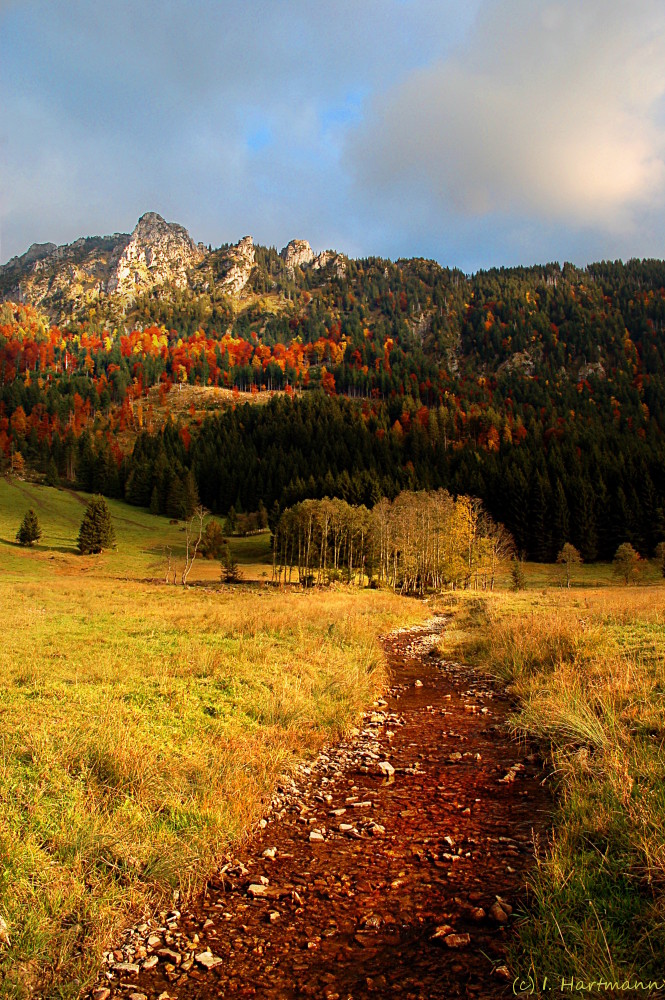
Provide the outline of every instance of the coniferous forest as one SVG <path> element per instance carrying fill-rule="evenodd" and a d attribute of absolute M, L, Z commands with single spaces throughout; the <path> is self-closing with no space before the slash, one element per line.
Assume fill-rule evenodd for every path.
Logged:
<path fill-rule="evenodd" d="M 0 308 L 0 455 L 5 466 L 33 467 L 53 482 L 61 480 L 177 518 L 200 501 L 214 513 L 253 511 L 262 502 L 275 526 L 282 510 L 305 499 L 337 498 L 369 507 L 404 490 L 438 489 L 479 498 L 493 518 L 509 527 L 519 552 L 537 561 L 553 560 L 565 541 L 573 542 L 586 561 L 609 558 L 625 540 L 646 556 L 665 538 L 665 263 L 658 261 L 605 262 L 580 269 L 566 265 L 491 270 L 468 276 L 427 261 L 350 260 L 332 270 L 285 270 L 277 251 L 257 248 L 256 264 L 242 305 L 214 289 L 165 293 L 163 287 L 141 297 L 120 315 L 109 300 L 58 322 L 25 303 L 5 302 Z M 178 386 L 219 386 L 233 391 L 232 404 L 204 414 L 178 412 L 169 405 Z"/>

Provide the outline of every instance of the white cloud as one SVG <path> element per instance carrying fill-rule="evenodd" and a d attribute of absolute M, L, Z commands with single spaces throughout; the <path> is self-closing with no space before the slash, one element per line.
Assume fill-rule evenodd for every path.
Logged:
<path fill-rule="evenodd" d="M 416 71 L 372 103 L 365 122 L 350 140 L 347 156 L 363 189 L 376 191 L 379 202 L 400 192 L 423 209 L 423 200 L 439 219 L 493 215 L 521 216 L 554 224 L 628 232 L 634 227 L 637 211 L 662 207 L 665 188 L 665 136 L 662 101 L 665 90 L 665 10 L 659 0 L 635 0 L 630 5 L 618 0 L 487 0 L 467 41 L 449 59 Z"/>

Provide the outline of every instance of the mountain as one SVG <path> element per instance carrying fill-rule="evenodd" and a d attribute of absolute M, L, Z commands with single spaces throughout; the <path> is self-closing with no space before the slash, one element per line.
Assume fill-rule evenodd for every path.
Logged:
<path fill-rule="evenodd" d="M 206 293 L 214 288 L 220 294 L 237 297 L 252 290 L 248 285 L 257 268 L 256 254 L 252 237 L 247 235 L 235 245 L 226 245 L 213 252 L 200 243 L 196 244 L 186 229 L 177 223 L 167 222 L 156 212 L 147 212 L 140 218 L 131 234 L 116 233 L 111 236 L 81 238 L 68 245 L 34 244 L 23 254 L 0 266 L 0 298 L 28 303 L 42 310 L 57 324 L 70 320 L 85 320 L 89 309 L 93 307 L 108 319 L 120 320 L 133 310 L 138 300 L 156 293 L 165 299 L 180 293 Z M 294 239 L 283 249 L 271 271 L 271 277 L 286 276 L 293 280 L 297 269 L 308 267 L 319 271 L 332 264 L 338 270 L 344 267 L 342 256 L 330 251 L 315 255 L 307 241 Z"/>
<path fill-rule="evenodd" d="M 210 250 L 194 243 L 186 230 L 151 213 L 140 219 L 133 233 L 79 240 L 69 246 L 35 245 L 0 269 L 0 390 L 0 471 L 23 461 L 44 473 L 169 514 L 185 488 L 215 512 L 290 504 L 307 497 L 333 496 L 369 505 L 402 489 L 441 488 L 482 498 L 491 514 L 510 529 L 520 550 L 539 560 L 554 558 L 566 540 L 577 546 L 585 560 L 610 557 L 624 540 L 647 556 L 665 539 L 665 261 L 645 260 L 500 268 L 469 275 L 427 260 L 349 259 L 331 250 L 317 255 L 305 239 L 293 239 L 280 251 L 255 244 L 251 237 Z"/>
<path fill-rule="evenodd" d="M 195 245 L 185 228 L 175 223 L 167 223 L 158 213 L 148 212 L 140 218 L 133 232 L 124 246 L 120 245 L 110 259 L 110 270 L 104 291 L 109 295 L 118 295 L 132 302 L 140 292 L 152 290 L 156 286 L 169 286 L 180 290 L 188 285 L 188 274 L 199 264 L 206 254 L 205 247 Z"/>

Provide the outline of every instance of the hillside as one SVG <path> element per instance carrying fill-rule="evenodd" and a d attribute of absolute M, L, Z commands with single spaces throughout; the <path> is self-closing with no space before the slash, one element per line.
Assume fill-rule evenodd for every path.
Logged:
<path fill-rule="evenodd" d="M 337 496 L 368 505 L 405 489 L 441 487 L 481 497 L 495 518 L 509 525 L 520 550 L 539 560 L 553 559 L 565 540 L 573 540 L 586 559 L 607 558 L 627 539 L 646 556 L 665 538 L 665 263 L 658 260 L 499 269 L 468 276 L 426 260 L 351 260 L 331 251 L 316 255 L 305 240 L 293 240 L 281 251 L 255 245 L 250 237 L 214 250 L 195 244 L 183 228 L 148 212 L 131 235 L 80 240 L 68 247 L 36 246 L 0 269 L 0 294 L 17 296 L 0 307 L 0 448 L 5 464 L 26 463 L 45 473 L 166 513 L 173 481 L 193 476 L 202 499 L 215 512 L 287 505 L 305 497 Z M 239 404 L 259 399 L 268 403 L 256 412 Z"/>

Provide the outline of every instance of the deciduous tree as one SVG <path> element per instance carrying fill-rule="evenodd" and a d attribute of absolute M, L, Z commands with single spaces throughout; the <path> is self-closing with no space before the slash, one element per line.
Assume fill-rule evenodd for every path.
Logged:
<path fill-rule="evenodd" d="M 624 580 L 624 582 L 627 586 L 630 582 L 636 582 L 639 578 L 641 574 L 641 558 L 639 554 L 629 542 L 625 542 L 618 547 L 613 560 L 613 570 L 616 575 Z"/>
<path fill-rule="evenodd" d="M 571 543 L 566 542 L 560 551 L 557 556 L 557 563 L 563 566 L 565 571 L 566 585 L 570 589 L 572 571 L 573 567 L 582 564 L 582 559 L 580 553 Z"/>

